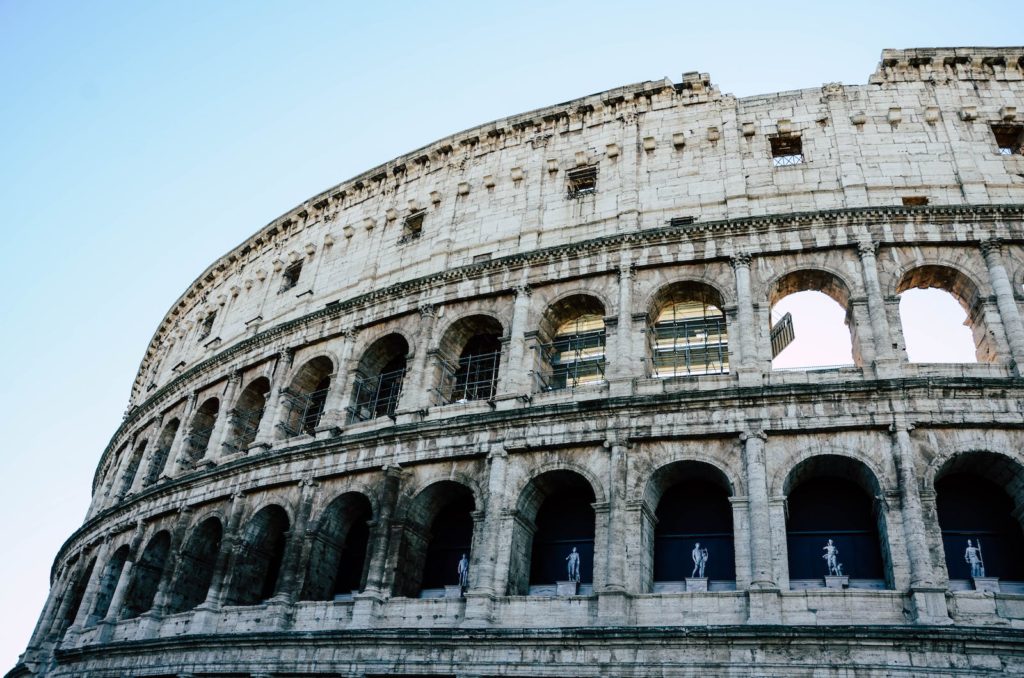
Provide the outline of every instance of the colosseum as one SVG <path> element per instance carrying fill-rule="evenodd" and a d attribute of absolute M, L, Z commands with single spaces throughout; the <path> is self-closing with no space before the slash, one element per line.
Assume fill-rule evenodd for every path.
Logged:
<path fill-rule="evenodd" d="M 631 85 L 493 122 L 441 139 L 318 194 L 273 221 L 209 266 L 172 305 L 151 339 L 131 391 L 129 410 L 98 461 L 89 513 L 54 558 L 49 599 L 13 676 L 429 676 L 541 678 L 627 676 L 966 676 L 1024 674 L 1024 152 L 1024 47 L 886 50 L 866 85 L 838 85 L 741 98 L 722 94 L 704 72 Z M 850 358 L 843 364 L 784 370 L 775 364 L 795 330 L 772 312 L 785 296 L 822 292 L 844 311 Z M 904 294 L 923 288 L 943 289 L 964 308 L 974 360 L 958 364 L 911 361 L 899 307 Z"/>

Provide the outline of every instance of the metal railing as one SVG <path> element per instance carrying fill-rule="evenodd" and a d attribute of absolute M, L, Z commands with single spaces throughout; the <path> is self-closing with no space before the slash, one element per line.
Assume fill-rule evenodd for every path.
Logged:
<path fill-rule="evenodd" d="M 233 436 L 228 445 L 237 450 L 243 450 L 255 441 L 265 408 L 248 409 L 236 408 L 230 412 Z"/>
<path fill-rule="evenodd" d="M 394 417 L 400 395 L 406 370 L 403 368 L 373 377 L 356 379 L 354 384 L 353 403 L 347 410 L 349 417 L 349 422 L 366 421 L 382 416 Z"/>
<path fill-rule="evenodd" d="M 305 393 L 296 392 L 290 389 L 285 389 L 282 394 L 282 404 L 283 416 L 279 425 L 289 438 L 305 433 L 312 436 L 322 416 L 329 388 Z"/>
<path fill-rule="evenodd" d="M 439 386 L 436 390 L 440 405 L 482 400 L 491 400 L 496 393 L 501 351 L 483 354 L 468 355 L 454 361 L 439 355 L 438 359 L 442 374 Z"/>
<path fill-rule="evenodd" d="M 205 454 L 208 448 L 210 440 L 212 436 L 214 425 L 207 427 L 193 427 L 186 437 L 185 442 L 188 452 L 186 455 L 189 461 L 196 461 L 202 458 Z"/>
<path fill-rule="evenodd" d="M 720 317 L 716 317 L 658 322 L 648 334 L 653 375 L 659 377 L 692 376 L 727 373 L 729 369 L 728 342 L 725 321 Z"/>
<path fill-rule="evenodd" d="M 582 385 L 604 382 L 605 376 L 605 352 L 606 336 L 604 330 L 560 338 L 548 344 L 539 344 L 538 349 L 547 369 L 536 373 L 539 391 L 547 391 L 578 387 Z"/>

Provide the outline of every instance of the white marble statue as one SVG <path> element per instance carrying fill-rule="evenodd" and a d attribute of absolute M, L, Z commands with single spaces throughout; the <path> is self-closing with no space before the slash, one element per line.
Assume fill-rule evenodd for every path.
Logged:
<path fill-rule="evenodd" d="M 691 578 L 696 577 L 701 578 L 705 578 L 705 567 L 708 560 L 708 551 L 706 548 L 702 548 L 699 542 L 695 544 L 691 554 L 694 565 L 693 570 L 691 574 Z"/>
<path fill-rule="evenodd" d="M 457 570 L 459 578 L 459 585 L 464 589 L 468 587 L 469 562 L 467 558 L 466 554 L 462 554 L 460 561 L 458 563 Z"/>
<path fill-rule="evenodd" d="M 967 539 L 967 547 L 964 554 L 965 560 L 971 567 L 971 577 L 984 577 L 985 573 L 980 546 L 980 539 L 977 546 L 972 545 L 972 541 Z"/>
<path fill-rule="evenodd" d="M 580 582 L 580 556 L 575 546 L 573 547 L 571 553 L 566 557 L 567 565 L 568 577 L 570 581 L 576 582 Z"/>
<path fill-rule="evenodd" d="M 838 549 L 834 544 L 832 539 L 829 539 L 827 545 L 823 547 L 824 553 L 822 558 L 826 560 L 829 575 L 836 576 L 841 576 L 841 565 L 837 562 Z"/>

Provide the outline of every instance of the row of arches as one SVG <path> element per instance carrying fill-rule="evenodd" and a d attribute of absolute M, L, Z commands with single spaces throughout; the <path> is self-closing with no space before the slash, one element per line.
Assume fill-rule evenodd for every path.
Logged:
<path fill-rule="evenodd" d="M 124 543 L 103 562 L 88 620 L 135 618 L 157 607 L 160 613 L 181 613 L 203 604 L 254 605 L 282 595 L 291 600 L 327 601 L 347 598 L 367 587 L 370 578 L 397 596 L 440 596 L 444 587 L 458 584 L 457 565 L 464 555 L 475 564 L 497 555 L 476 553 L 488 540 L 482 533 L 482 498 L 471 483 L 453 479 L 435 481 L 399 502 L 391 522 L 382 520 L 383 497 L 352 489 L 332 499 L 301 533 L 294 532 L 294 508 L 277 502 L 260 505 L 242 524 L 225 554 L 227 516 L 217 512 L 196 518 L 175 554 L 169 528 L 152 534 L 135 560 L 119 610 L 110 609 L 133 546 Z M 871 468 L 850 457 L 826 454 L 808 457 L 789 472 L 784 482 L 786 567 L 791 588 L 819 587 L 827 570 L 822 551 L 829 539 L 838 548 L 839 560 L 854 587 L 894 588 L 889 518 L 882 489 Z M 746 520 L 733 504 L 736 489 L 722 470 L 708 462 L 674 461 L 657 469 L 646 484 L 635 526 L 647 546 L 634 565 L 645 573 L 639 593 L 665 591 L 694 574 L 692 551 L 698 544 L 709 553 L 705 575 L 713 590 L 737 589 L 738 522 Z M 574 548 L 579 555 L 582 592 L 590 590 L 602 549 L 622 549 L 622 544 L 597 545 L 598 517 L 606 510 L 591 479 L 581 470 L 557 468 L 535 474 L 515 500 L 510 533 L 511 548 L 502 591 L 510 595 L 546 594 L 566 575 L 566 557 Z M 1018 515 L 1024 492 L 1024 468 L 1001 455 L 979 452 L 957 455 L 940 470 L 934 485 L 939 533 L 949 579 L 966 580 L 972 576 L 963 551 L 967 539 L 983 542 L 987 575 L 1024 583 L 1024 537 Z M 68 586 L 65 626 L 74 620 L 96 563 L 93 559 Z M 480 584 L 471 572 L 469 587 Z M 374 567 L 385 572 L 374 578 Z"/>
<path fill-rule="evenodd" d="M 773 365 L 783 368 L 862 363 L 850 286 L 833 271 L 804 269 L 780 275 L 768 287 Z M 731 354 L 729 305 L 719 289 L 703 281 L 680 281 L 664 285 L 651 297 L 644 327 L 648 375 L 661 378 L 688 377 L 729 372 Z M 544 312 L 533 340 L 534 389 L 542 391 L 573 388 L 606 380 L 608 340 L 606 306 L 597 296 L 576 292 L 551 303 Z M 430 404 L 446 404 L 493 400 L 499 391 L 499 376 L 509 368 L 507 350 L 508 330 L 496 316 L 476 313 L 454 320 L 441 334 L 423 380 L 430 393 Z M 191 413 L 176 462 L 187 469 L 209 456 L 245 451 L 258 440 L 268 410 L 272 409 L 270 378 L 258 375 L 246 384 L 225 414 L 221 396 L 206 397 Z M 371 342 L 349 371 L 350 390 L 347 406 L 339 399 L 341 424 L 395 416 L 410 366 L 411 342 L 397 330 Z M 958 347 L 955 333 L 931 331 L 931 341 L 959 361 L 994 360 L 998 357 L 975 283 L 952 267 L 928 265 L 907 271 L 896 290 L 909 297 L 919 292 L 941 292 L 963 307 Z M 278 394 L 274 426 L 261 434 L 270 440 L 315 434 L 328 411 L 330 394 L 339 387 L 338 364 L 322 354 L 302 363 Z M 112 493 L 121 498 L 133 487 L 144 458 L 149 461 L 140 487 L 151 485 L 165 470 L 181 421 L 177 416 L 164 424 L 147 456 L 148 440 L 139 441 L 130 455 L 123 447 L 112 462 L 124 468 Z M 776 338 L 790 315 L 798 337 L 788 347 Z M 951 318 L 956 314 L 940 308 L 931 315 Z M 807 361 L 792 360 L 793 352 L 805 354 Z M 218 419 L 225 418 L 224 431 L 218 434 Z M 629 350 L 620 342 L 618 353 Z M 210 449 L 217 442 L 223 450 Z"/>

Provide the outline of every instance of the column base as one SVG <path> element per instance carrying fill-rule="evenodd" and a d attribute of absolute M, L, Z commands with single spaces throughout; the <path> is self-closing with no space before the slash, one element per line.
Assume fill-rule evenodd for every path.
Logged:
<path fill-rule="evenodd" d="M 116 621 L 106 619 L 99 622 L 96 627 L 95 642 L 102 643 L 106 643 L 110 641 L 113 636 L 114 629 L 116 625 Z"/>
<path fill-rule="evenodd" d="M 976 591 L 989 592 L 1000 592 L 999 578 L 995 577 L 973 577 L 972 580 Z"/>
<path fill-rule="evenodd" d="M 617 590 L 607 590 L 598 593 L 598 617 L 601 624 L 611 626 L 624 626 L 629 624 L 631 597 L 625 591 Z"/>
<path fill-rule="evenodd" d="M 629 397 L 634 395 L 634 380 L 631 378 L 621 378 L 609 380 L 608 385 L 608 392 L 610 397 Z"/>
<path fill-rule="evenodd" d="M 688 577 L 685 578 L 686 592 L 708 592 L 708 578 L 692 578 Z"/>
<path fill-rule="evenodd" d="M 219 608 L 212 605 L 203 604 L 196 608 L 194 610 L 189 628 L 189 633 L 212 633 L 216 630 L 219 612 Z"/>
<path fill-rule="evenodd" d="M 573 596 L 578 595 L 579 583 L 575 581 L 556 581 L 556 596 Z"/>
<path fill-rule="evenodd" d="M 874 360 L 873 368 L 876 379 L 886 379 L 899 377 L 902 370 L 900 363 L 896 358 L 883 358 Z"/>
<path fill-rule="evenodd" d="M 356 595 L 349 629 L 350 628 L 358 629 L 363 628 L 372 628 L 375 624 L 375 620 L 379 613 L 385 599 L 383 595 L 377 591 L 365 591 Z"/>
<path fill-rule="evenodd" d="M 762 371 L 754 368 L 741 368 L 736 371 L 739 387 L 761 387 L 764 383 L 764 375 Z"/>
<path fill-rule="evenodd" d="M 782 611 L 780 591 L 776 588 L 757 588 L 748 590 L 748 624 L 780 624 L 782 620 Z"/>
<path fill-rule="evenodd" d="M 828 575 L 824 577 L 825 585 L 826 589 L 836 589 L 841 590 L 849 587 L 849 577 L 844 575 L 840 576 Z"/>
<path fill-rule="evenodd" d="M 933 625 L 951 625 L 954 621 L 950 618 L 946 599 L 946 589 L 937 587 L 915 587 L 910 590 L 910 602 L 915 623 Z"/>
<path fill-rule="evenodd" d="M 493 611 L 494 597 L 492 593 L 484 591 L 470 591 L 465 593 L 466 605 L 462 627 L 477 628 L 489 627 L 493 622 Z"/>

